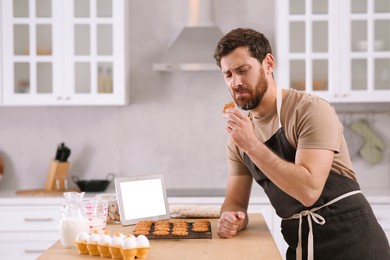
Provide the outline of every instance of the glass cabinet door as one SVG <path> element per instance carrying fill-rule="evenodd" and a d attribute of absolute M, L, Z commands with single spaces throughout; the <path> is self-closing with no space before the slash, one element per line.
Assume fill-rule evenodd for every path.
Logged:
<path fill-rule="evenodd" d="M 114 0 L 74 0 L 71 10 L 72 17 L 70 18 L 71 22 L 70 33 L 73 39 L 71 46 L 71 51 L 73 59 L 69 61 L 69 70 L 72 80 L 69 84 L 75 87 L 71 91 L 72 95 L 81 97 L 86 94 L 96 96 L 96 98 L 102 97 L 113 96 L 116 88 L 114 77 L 115 76 L 114 57 L 114 31 L 116 26 L 113 22 L 113 10 Z"/>
<path fill-rule="evenodd" d="M 350 65 L 350 70 L 351 78 L 350 85 L 352 91 L 378 92 L 379 93 L 383 90 L 390 90 L 390 24 L 390 0 L 351 0 L 350 13 L 351 17 L 350 26 L 351 30 L 350 47 L 351 56 Z"/>
<path fill-rule="evenodd" d="M 292 0 L 287 2 L 286 14 L 288 22 L 288 49 L 287 53 L 288 61 L 287 65 L 289 78 L 288 87 L 307 92 L 329 92 L 329 71 L 330 63 L 329 58 L 331 50 L 329 43 L 330 38 L 329 17 L 329 4 L 327 0 Z"/>
<path fill-rule="evenodd" d="M 57 28 L 53 17 L 52 0 L 7 0 L 3 2 L 3 13 L 5 16 L 3 30 L 3 36 L 8 36 L 7 40 L 3 37 L 3 56 L 7 63 L 3 63 L 4 68 L 3 72 L 4 82 L 7 82 L 3 85 L 5 98 L 9 96 L 16 99 L 25 100 L 30 100 L 27 102 L 41 102 L 46 99 L 52 99 L 55 92 L 55 81 L 57 70 L 54 64 L 58 58 L 59 53 L 56 53 L 54 47 L 54 40 Z"/>
<path fill-rule="evenodd" d="M 281 80 L 282 86 L 313 93 L 322 93 L 322 95 L 329 95 L 329 80 L 333 69 L 330 65 L 329 59 L 332 52 L 332 47 L 329 43 L 331 39 L 330 30 L 330 9 L 328 0 L 290 0 L 288 1 L 283 1 L 284 7 L 276 7 L 280 9 L 279 17 L 284 20 L 287 26 L 286 31 L 287 36 L 284 40 L 279 38 L 280 41 L 278 46 L 283 46 L 278 49 L 279 61 L 282 59 L 287 59 L 286 63 L 282 62 L 281 67 L 288 74 L 280 75 L 280 79 L 287 77 L 289 81 Z M 282 48 L 286 52 L 280 51 Z"/>
<path fill-rule="evenodd" d="M 126 104 L 124 77 L 124 61 L 125 57 L 124 46 L 124 0 L 1 0 L 1 13 L 4 17 L 2 29 L 3 41 L 3 82 L 8 82 L 3 87 L 5 104 L 25 105 L 34 104 L 38 105 L 75 104 L 79 105 Z"/>
<path fill-rule="evenodd" d="M 390 0 L 278 0 L 276 8 L 278 17 L 277 44 L 277 59 L 278 65 L 276 71 L 278 83 L 281 87 L 287 87 L 316 94 L 332 102 L 390 102 Z"/>

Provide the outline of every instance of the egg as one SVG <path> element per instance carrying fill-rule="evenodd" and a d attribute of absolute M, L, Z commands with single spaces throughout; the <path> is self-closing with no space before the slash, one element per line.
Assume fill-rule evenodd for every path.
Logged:
<path fill-rule="evenodd" d="M 135 237 L 133 236 L 129 236 L 125 238 L 122 243 L 122 247 L 123 249 L 127 249 L 136 248 L 137 247 L 137 243 Z"/>
<path fill-rule="evenodd" d="M 121 246 L 124 238 L 125 236 L 121 233 L 118 232 L 116 233 L 115 234 L 111 241 L 111 245 L 114 246 Z"/>
<path fill-rule="evenodd" d="M 98 243 L 100 236 L 98 233 L 93 233 L 89 235 L 87 242 L 91 244 Z"/>
<path fill-rule="evenodd" d="M 100 237 L 98 241 L 98 244 L 103 245 L 110 245 L 112 240 L 111 236 L 107 234 L 102 234 L 104 235 L 100 235 Z"/>
<path fill-rule="evenodd" d="M 83 231 L 78 233 L 76 238 L 76 242 L 87 242 L 89 237 L 89 236 L 88 232 Z"/>
<path fill-rule="evenodd" d="M 136 237 L 137 248 L 138 247 L 150 247 L 149 241 L 147 237 L 143 235 L 140 235 Z"/>

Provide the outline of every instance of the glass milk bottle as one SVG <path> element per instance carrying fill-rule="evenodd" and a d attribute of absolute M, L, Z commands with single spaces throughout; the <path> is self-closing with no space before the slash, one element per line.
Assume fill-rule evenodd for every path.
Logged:
<path fill-rule="evenodd" d="M 89 223 L 87 218 L 85 212 L 83 204 L 84 192 L 80 193 L 74 192 L 65 192 L 64 195 L 65 199 L 65 203 L 61 206 L 62 217 L 60 221 L 60 229 L 59 227 L 60 240 L 62 244 L 65 248 L 71 248 L 75 247 L 75 241 L 78 233 L 84 231 L 89 233 Z"/>

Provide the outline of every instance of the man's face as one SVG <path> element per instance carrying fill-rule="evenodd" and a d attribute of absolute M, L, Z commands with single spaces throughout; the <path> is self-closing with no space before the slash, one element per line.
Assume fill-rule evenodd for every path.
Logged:
<path fill-rule="evenodd" d="M 265 77 L 265 73 L 263 68 L 257 59 L 251 57 L 249 53 L 245 47 L 239 47 L 232 52 L 221 59 L 221 67 L 224 79 L 235 102 L 242 110 L 251 110 L 257 107 L 260 103 L 268 87 L 267 81 Z"/>

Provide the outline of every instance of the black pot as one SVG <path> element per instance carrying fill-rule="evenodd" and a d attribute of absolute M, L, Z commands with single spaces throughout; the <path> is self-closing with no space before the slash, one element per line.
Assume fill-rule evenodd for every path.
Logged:
<path fill-rule="evenodd" d="M 81 180 L 76 176 L 72 176 L 72 179 L 81 191 L 88 192 L 101 192 L 106 190 L 110 183 L 115 177 L 115 174 L 111 173 L 110 172 L 107 176 L 106 180 Z"/>

